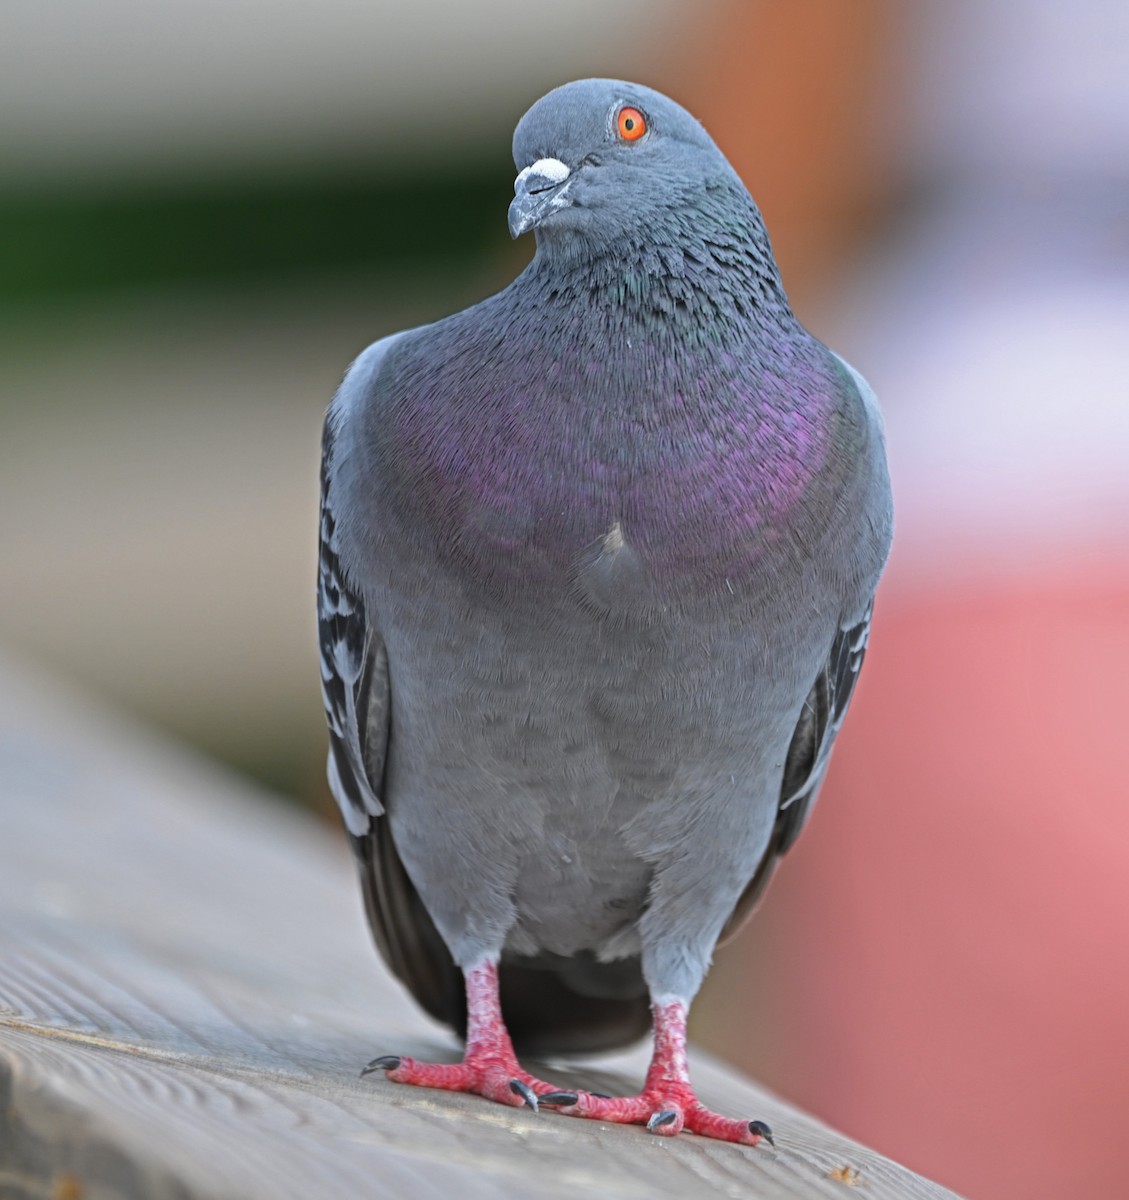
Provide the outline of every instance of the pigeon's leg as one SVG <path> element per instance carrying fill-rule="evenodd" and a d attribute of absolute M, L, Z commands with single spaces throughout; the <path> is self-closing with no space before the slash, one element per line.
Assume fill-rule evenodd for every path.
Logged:
<path fill-rule="evenodd" d="M 463 1062 L 455 1064 L 422 1063 L 411 1058 L 391 1055 L 374 1059 L 361 1073 L 384 1070 L 388 1079 L 396 1082 L 441 1089 L 474 1093 L 511 1106 L 527 1105 L 537 1110 L 539 1093 L 556 1093 L 557 1089 L 525 1072 L 519 1065 L 501 1012 L 497 964 L 487 960 L 465 971 L 467 999 L 467 1037 Z"/>
<path fill-rule="evenodd" d="M 643 1090 L 638 1096 L 611 1098 L 584 1092 L 562 1092 L 542 1094 L 539 1100 L 568 1114 L 618 1123 L 644 1123 L 651 1132 L 664 1136 L 673 1136 L 683 1129 L 720 1140 L 755 1145 L 763 1139 L 772 1144 L 771 1130 L 763 1121 L 726 1118 L 713 1112 L 699 1102 L 689 1080 L 686 1050 L 686 1004 L 678 999 L 654 1003 L 654 1051 Z"/>

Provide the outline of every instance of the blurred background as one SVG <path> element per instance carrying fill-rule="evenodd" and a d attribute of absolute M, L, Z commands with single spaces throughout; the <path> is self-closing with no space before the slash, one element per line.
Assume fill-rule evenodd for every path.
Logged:
<path fill-rule="evenodd" d="M 595 73 L 635 78 L 673 94 L 703 120 L 761 202 L 797 313 L 868 376 L 885 405 L 900 526 L 860 690 L 817 814 L 752 925 L 719 959 L 695 1014 L 696 1038 L 847 1132 L 974 1198 L 1124 1195 L 1122 1132 L 1129 1115 L 1129 818 L 1122 772 L 1129 646 L 1129 9 L 1121 0 L 956 0 L 944 6 L 837 0 L 574 0 L 568 5 L 430 0 L 36 2 L 8 0 L 0 45 L 0 640 L 333 819 L 327 799 L 312 613 L 321 414 L 349 360 L 379 335 L 459 309 L 509 281 L 533 248 L 506 236 L 512 125 L 553 84 Z"/>

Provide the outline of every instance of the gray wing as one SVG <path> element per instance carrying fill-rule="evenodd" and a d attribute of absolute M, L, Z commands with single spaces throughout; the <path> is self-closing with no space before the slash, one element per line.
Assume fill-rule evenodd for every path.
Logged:
<path fill-rule="evenodd" d="M 813 805 L 827 769 L 834 742 L 842 726 L 862 665 L 868 643 L 873 604 L 873 600 L 859 621 L 848 628 L 841 628 L 834 639 L 826 667 L 819 675 L 806 701 L 787 755 L 777 827 L 780 837 L 776 851 L 779 856 L 792 847 Z"/>
<path fill-rule="evenodd" d="M 722 940 L 732 936 L 751 914 L 779 860 L 794 844 L 812 809 L 825 775 L 834 743 L 844 720 L 862 665 L 868 641 L 873 604 L 872 600 L 861 619 L 850 626 L 838 629 L 825 665 L 817 677 L 804 704 L 786 756 L 778 811 L 769 847 L 756 872 L 743 893 L 721 935 Z"/>
<path fill-rule="evenodd" d="M 384 810 L 378 792 L 382 788 L 383 764 L 386 752 L 389 709 L 387 657 L 382 641 L 369 624 L 361 595 L 349 585 L 341 565 L 332 485 L 336 467 L 335 448 L 339 411 L 331 406 L 323 430 L 318 588 L 318 626 L 323 700 L 329 733 L 328 779 L 349 834 L 362 837 Z"/>
<path fill-rule="evenodd" d="M 461 977 L 402 865 L 385 812 L 385 767 L 393 735 L 389 659 L 376 622 L 367 612 L 361 591 L 351 583 L 342 564 L 335 490 L 352 433 L 350 423 L 371 392 L 388 340 L 367 350 L 350 371 L 327 414 L 323 434 L 318 592 L 318 618 L 323 698 L 329 734 L 327 775 L 357 862 L 368 921 L 378 949 L 394 974 L 407 985 L 423 1008 L 438 1019 L 457 1028 L 466 1020 Z"/>

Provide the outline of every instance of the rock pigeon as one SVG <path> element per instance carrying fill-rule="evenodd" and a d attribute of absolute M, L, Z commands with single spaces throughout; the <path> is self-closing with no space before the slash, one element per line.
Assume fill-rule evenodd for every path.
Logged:
<path fill-rule="evenodd" d="M 685 1018 L 719 940 L 743 920 L 810 813 L 864 656 L 875 589 L 889 549 L 893 520 L 880 415 L 864 378 L 802 328 L 788 304 L 761 217 L 746 188 L 699 122 L 663 94 L 629 82 L 589 79 L 556 88 L 525 113 L 513 137 L 516 178 L 509 231 L 536 235 L 533 261 L 506 289 L 463 312 L 377 341 L 352 364 L 327 413 L 323 440 L 319 620 L 330 779 L 358 865 L 368 919 L 380 952 L 425 1010 L 466 1037 L 462 1062 L 436 1065 L 388 1054 L 368 1064 L 397 1082 L 478 1093 L 499 1102 L 752 1144 L 772 1136 L 764 1122 L 716 1115 L 697 1100 L 687 1070 Z M 559 1088 L 524 1071 L 515 1055 L 602 1050 L 635 1041 L 652 1028 L 655 1054 L 641 1092 L 621 1098 Z"/>

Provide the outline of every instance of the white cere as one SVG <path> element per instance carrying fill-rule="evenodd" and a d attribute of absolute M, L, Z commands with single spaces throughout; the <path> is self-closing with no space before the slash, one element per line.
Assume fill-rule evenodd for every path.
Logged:
<path fill-rule="evenodd" d="M 538 176 L 546 179 L 552 183 L 559 183 L 569 176 L 570 170 L 563 162 L 554 158 L 542 158 L 520 171 L 515 181 L 515 192 L 525 179 L 532 175 Z"/>

